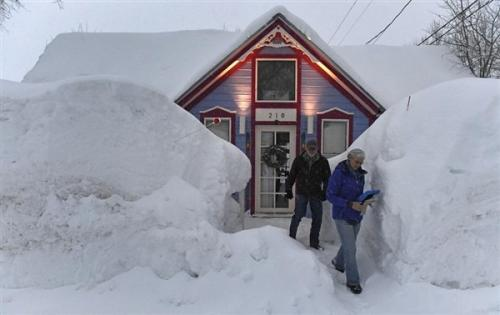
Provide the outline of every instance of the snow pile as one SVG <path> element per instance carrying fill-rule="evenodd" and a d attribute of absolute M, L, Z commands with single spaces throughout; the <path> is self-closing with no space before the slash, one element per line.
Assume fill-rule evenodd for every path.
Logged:
<path fill-rule="evenodd" d="M 366 216 L 361 237 L 377 262 L 384 271 L 402 281 L 422 281 L 445 287 L 466 288 L 496 285 L 500 283 L 500 175 L 500 80 L 461 79 L 440 84 L 412 95 L 410 105 L 406 100 L 394 105 L 378 119 L 370 129 L 353 143 L 352 147 L 362 147 L 367 153 L 365 167 L 369 171 L 368 186 L 382 190 L 383 194 Z M 338 162 L 343 156 L 331 162 Z"/>
<path fill-rule="evenodd" d="M 217 264 L 204 274 L 197 276 L 191 271 L 179 272 L 166 281 L 151 272 L 149 268 L 137 267 L 88 289 L 83 289 L 77 286 L 68 286 L 45 290 L 0 290 L 3 302 L 2 309 L 5 314 L 98 314 L 308 314 L 347 314 L 344 307 L 336 299 L 332 280 L 325 266 L 321 264 L 311 251 L 306 250 L 299 244 L 291 240 L 285 231 L 271 227 L 249 230 L 233 234 L 224 234 L 203 226 L 205 240 L 192 238 L 191 248 L 184 257 L 191 262 L 196 261 L 200 264 L 210 264 L 214 252 L 219 253 Z M 196 241 L 214 245 L 205 250 L 206 257 L 194 256 Z M 187 243 L 181 241 L 179 247 Z M 177 231 L 180 235 L 185 232 Z"/>
<path fill-rule="evenodd" d="M 333 52 L 329 54 L 364 88 L 378 101 L 387 108 L 404 98 L 418 91 L 446 81 L 473 76 L 469 70 L 463 66 L 447 47 L 443 46 L 397 46 L 365 45 L 363 46 L 344 46 L 330 47 Z M 333 54 L 337 54 L 341 58 L 336 58 Z"/>
<path fill-rule="evenodd" d="M 230 144 L 217 138 L 193 117 L 157 92 L 126 82 L 114 81 L 108 77 L 54 83 L 43 86 L 17 85 L 3 82 L 0 115 L 0 214 L 2 218 L 0 244 L 0 276 L 3 287 L 41 286 L 52 287 L 74 283 L 103 281 L 135 266 L 149 266 L 162 277 L 168 277 L 182 269 L 193 275 L 207 272 L 217 261 L 219 243 L 212 238 L 222 228 L 235 210 L 231 194 L 244 188 L 250 176 L 250 163 L 243 153 Z M 22 99 L 21 94 L 30 95 Z"/>

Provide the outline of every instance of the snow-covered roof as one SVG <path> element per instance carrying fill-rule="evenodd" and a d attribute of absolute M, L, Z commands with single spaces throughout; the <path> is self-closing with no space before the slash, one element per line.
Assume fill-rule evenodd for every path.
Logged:
<path fill-rule="evenodd" d="M 176 98 L 254 34 L 266 25 L 277 14 L 281 14 L 298 29 L 317 47 L 327 55 L 364 89 L 386 108 L 400 99 L 423 88 L 444 81 L 471 75 L 456 65 L 444 47 L 389 46 L 365 46 L 331 47 L 305 22 L 280 5 L 270 10 L 254 21 L 242 32 L 231 32 L 216 30 L 203 30 L 156 33 L 67 33 L 57 36 L 47 47 L 32 70 L 27 73 L 23 81 L 28 82 L 40 82 L 64 79 L 70 77 L 105 74 L 121 76 L 159 89 L 172 99 Z"/>

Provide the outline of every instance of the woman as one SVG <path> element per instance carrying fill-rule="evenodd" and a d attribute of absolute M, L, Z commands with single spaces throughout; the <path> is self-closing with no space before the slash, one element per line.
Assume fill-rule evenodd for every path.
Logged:
<path fill-rule="evenodd" d="M 354 294 L 359 294 L 362 292 L 356 259 L 356 240 L 360 227 L 362 216 L 370 202 L 366 201 L 362 204 L 356 201 L 358 196 L 363 193 L 364 181 L 364 176 L 367 172 L 361 168 L 365 158 L 365 153 L 360 149 L 353 149 L 348 154 L 348 158 L 338 164 L 333 173 L 330 177 L 327 189 L 327 198 L 332 204 L 332 215 L 341 240 L 341 246 L 336 256 L 332 261 L 335 269 L 341 272 L 346 272 L 346 284 Z"/>

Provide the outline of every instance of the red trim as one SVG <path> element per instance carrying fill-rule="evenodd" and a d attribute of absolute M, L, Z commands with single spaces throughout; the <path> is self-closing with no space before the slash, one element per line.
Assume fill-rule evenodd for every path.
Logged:
<path fill-rule="evenodd" d="M 298 123 L 296 122 L 290 121 L 286 122 L 280 121 L 264 121 L 254 124 L 257 125 L 295 125 Z"/>
<path fill-rule="evenodd" d="M 232 75 L 243 66 L 245 65 L 249 58 L 246 59 L 235 66 L 223 76 L 220 80 L 213 82 L 211 86 L 189 103 L 189 105 L 185 106 L 181 103 L 175 102 L 185 108 L 188 112 L 189 111 L 198 103 L 202 100 L 209 94 L 225 81 L 225 79 L 226 79 Z M 196 91 L 190 94 L 194 95 Z M 226 67 L 230 65 L 232 63 L 229 63 Z M 201 91 L 201 88 L 196 89 Z M 199 86 L 203 86 L 206 84 L 203 84 Z M 206 80 L 207 82 L 210 80 Z M 216 74 L 214 77 L 215 78 Z"/>
<path fill-rule="evenodd" d="M 341 93 L 355 105 L 370 121 L 371 119 L 375 120 L 376 116 L 372 114 L 362 106 L 359 103 L 354 97 L 343 88 L 334 80 L 323 71 L 320 67 L 315 64 L 311 62 L 309 58 L 303 58 L 309 65 L 325 79 L 331 84 Z M 332 71 L 335 75 L 340 76 L 337 72 L 332 70 Z"/>
<path fill-rule="evenodd" d="M 302 54 L 298 54 L 298 76 L 297 80 L 298 84 L 297 93 L 297 98 L 299 101 L 297 105 L 296 129 L 296 148 L 295 157 L 297 157 L 301 151 L 300 144 L 301 124 L 302 110 L 301 112 L 302 104 L 302 90 L 301 92 L 302 84 Z"/>
<path fill-rule="evenodd" d="M 256 172 L 255 164 L 256 160 L 255 151 L 255 139 L 256 135 L 255 130 L 256 125 L 296 125 L 296 157 L 298 153 L 300 140 L 301 101 L 301 86 L 302 77 L 301 73 L 302 69 L 301 54 L 296 50 L 296 55 L 286 54 L 260 54 L 257 52 L 252 59 L 252 69 L 251 80 L 252 84 L 251 91 L 252 95 L 251 106 L 251 135 L 250 156 L 252 168 L 251 189 L 250 203 L 251 209 L 251 214 L 255 214 L 255 184 Z M 256 102 L 256 64 L 258 58 L 268 58 L 279 59 L 283 58 L 290 59 L 292 58 L 296 60 L 297 71 L 296 84 L 296 102 L 288 102 L 284 103 L 272 102 Z M 278 121 L 274 122 L 255 122 L 255 113 L 257 108 L 293 108 L 297 110 L 296 121 L 294 122 L 282 122 Z"/>
<path fill-rule="evenodd" d="M 252 95 L 252 103 L 253 103 L 260 107 L 269 107 L 278 108 L 287 107 L 296 108 L 300 100 L 299 96 L 300 84 L 300 73 L 301 69 L 300 64 L 300 54 L 290 55 L 268 54 L 264 56 L 258 54 L 254 59 L 254 69 L 256 69 L 258 59 L 270 58 L 271 59 L 294 59 L 296 66 L 296 72 L 297 70 L 295 81 L 296 79 L 295 101 L 278 102 L 268 101 L 257 101 L 256 90 Z M 254 75 L 252 79 L 254 90 L 257 85 L 257 77 Z"/>
<path fill-rule="evenodd" d="M 342 72 L 338 70 L 338 66 L 333 64 L 325 54 L 311 45 L 308 41 L 304 40 L 300 34 L 300 31 L 296 31 L 287 23 L 289 23 L 283 15 L 277 14 L 273 19 L 275 20 L 267 27 L 255 33 L 252 40 L 242 45 L 234 51 L 226 58 L 226 62 L 222 62 L 212 69 L 216 69 L 207 78 L 202 78 L 192 86 L 197 86 L 192 91 L 187 91 L 175 101 L 189 111 L 195 104 L 219 84 L 241 65 L 237 65 L 216 82 L 212 82 L 211 86 L 205 91 L 194 99 L 189 99 L 192 97 L 219 75 L 225 69 L 235 61 L 241 54 L 249 49 L 268 32 L 278 25 L 285 30 L 307 49 L 309 50 L 342 81 L 350 88 L 353 93 L 362 100 L 377 114 L 380 109 L 376 104 L 361 91 L 362 88 L 353 84 Z M 362 110 L 370 119 L 376 119 L 377 115 L 370 114 L 364 107 Z M 361 108 L 363 107 L 351 96 L 348 97 L 357 106 Z M 335 86 L 346 95 L 349 94 L 335 82 Z M 313 68 L 320 69 L 320 73 L 325 73 L 319 67 L 315 66 Z M 286 54 L 278 57 L 285 58 Z M 330 77 L 329 81 L 334 82 Z"/>
<path fill-rule="evenodd" d="M 259 52 L 263 49 L 259 49 L 259 51 L 256 55 L 256 58 L 259 59 L 271 58 L 274 59 L 281 59 L 279 58 L 287 59 L 298 58 L 296 57 L 302 53 L 298 50 L 294 49 L 293 48 L 294 52 L 293 54 L 272 54 L 268 53 L 264 54 Z"/>
<path fill-rule="evenodd" d="M 254 80 L 256 72 L 256 62 L 255 58 L 252 58 L 251 82 L 251 91 L 252 95 L 251 102 L 251 133 L 250 158 L 252 170 L 251 175 L 250 204 L 251 214 L 253 215 L 255 212 L 255 106 L 254 102 L 255 88 Z"/>
<path fill-rule="evenodd" d="M 321 152 L 323 155 L 322 135 L 323 131 L 322 128 L 322 124 L 323 120 L 328 119 L 332 119 L 347 120 L 349 125 L 347 130 L 348 134 L 348 141 L 347 146 L 351 145 L 353 141 L 353 114 L 349 114 L 345 113 L 335 108 L 334 109 L 326 112 L 321 113 L 317 113 L 317 136 L 318 142 L 320 146 Z"/>
<path fill-rule="evenodd" d="M 308 41 L 304 40 L 302 36 L 297 32 L 289 26 L 294 24 L 283 23 L 279 25 L 282 27 L 291 35 L 303 46 L 307 49 L 311 51 L 315 56 L 320 61 L 339 77 L 339 79 L 345 83 L 349 88 L 369 106 L 371 107 L 373 111 L 377 113 L 379 111 L 379 107 L 370 99 L 365 95 L 367 94 L 360 92 L 362 88 L 354 85 L 347 77 L 347 73 L 344 75 L 340 69 L 341 69 L 338 65 L 332 64 L 332 61 L 330 61 L 330 57 L 325 55 L 325 54 L 314 47 L 310 45 Z M 356 100 L 355 104 L 359 103 Z"/>
<path fill-rule="evenodd" d="M 301 35 L 300 31 L 293 26 L 283 15 L 277 14 L 273 19 L 254 34 L 246 43 L 242 43 L 239 48 L 233 51 L 203 77 L 196 82 L 175 101 L 189 111 L 208 94 L 216 88 L 230 76 L 247 62 L 252 62 L 251 69 L 251 123 L 251 134 L 249 152 L 252 168 L 250 203 L 252 215 L 255 211 L 255 125 L 296 125 L 296 157 L 300 149 L 301 121 L 301 114 L 302 60 L 305 60 L 356 106 L 369 119 L 370 125 L 379 115 L 370 113 L 357 99 L 358 98 L 364 102 L 377 114 L 381 109 L 373 99 L 345 73 L 324 53 Z M 284 103 L 263 102 L 255 103 L 256 58 L 295 58 L 297 62 L 297 81 L 296 102 Z M 333 79 L 318 66 L 308 58 L 304 58 L 304 54 L 300 51 L 295 49 L 296 54 L 259 54 L 260 50 L 252 51 L 245 60 L 237 64 L 224 75 L 216 78 L 261 39 L 278 25 L 284 29 L 338 77 L 341 82 L 352 91 L 349 92 Z M 297 112 L 296 122 L 255 122 L 255 110 L 257 108 L 296 108 Z M 352 136 L 353 120 L 350 116 L 349 125 L 349 142 L 352 143 Z M 232 125 L 232 141 L 234 144 L 235 134 L 235 113 Z M 319 128 L 318 133 L 319 141 L 321 141 L 321 115 L 318 115 Z"/>
<path fill-rule="evenodd" d="M 236 135 L 235 128 L 236 118 L 236 114 L 227 110 L 223 108 L 214 108 L 212 109 L 204 112 L 200 112 L 200 121 L 204 124 L 205 117 L 206 118 L 229 118 L 231 122 L 231 135 L 230 143 L 235 144 Z"/>
<path fill-rule="evenodd" d="M 217 86 L 211 86 L 208 90 L 204 92 L 193 100 L 189 99 L 198 92 L 202 87 L 210 82 L 225 69 L 233 63 L 241 54 L 249 49 L 262 38 L 263 34 L 270 32 L 273 28 L 280 24 L 278 19 L 263 30 L 255 34 L 254 39 L 241 46 L 226 57 L 226 62 L 223 61 L 214 67 L 215 71 L 206 78 L 202 78 L 193 84 L 193 86 L 197 86 L 194 90 L 190 91 L 189 90 L 179 97 L 175 102 L 183 107 L 185 107 L 188 111 L 205 95 Z M 226 75 L 218 81 L 223 81 L 228 75 L 227 73 Z M 237 68 L 238 66 L 234 67 Z"/>

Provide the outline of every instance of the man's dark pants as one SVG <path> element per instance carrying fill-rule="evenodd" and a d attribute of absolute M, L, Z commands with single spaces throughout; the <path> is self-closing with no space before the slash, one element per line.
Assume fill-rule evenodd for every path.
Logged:
<path fill-rule="evenodd" d="M 310 246 L 315 247 L 319 245 L 319 234 L 321 226 L 322 220 L 322 202 L 319 198 L 305 195 L 297 194 L 295 200 L 295 207 L 294 214 L 291 221 L 290 228 L 290 237 L 295 238 L 300 221 L 305 216 L 308 203 L 309 203 L 311 210 L 312 217 L 312 221 L 310 233 Z"/>

